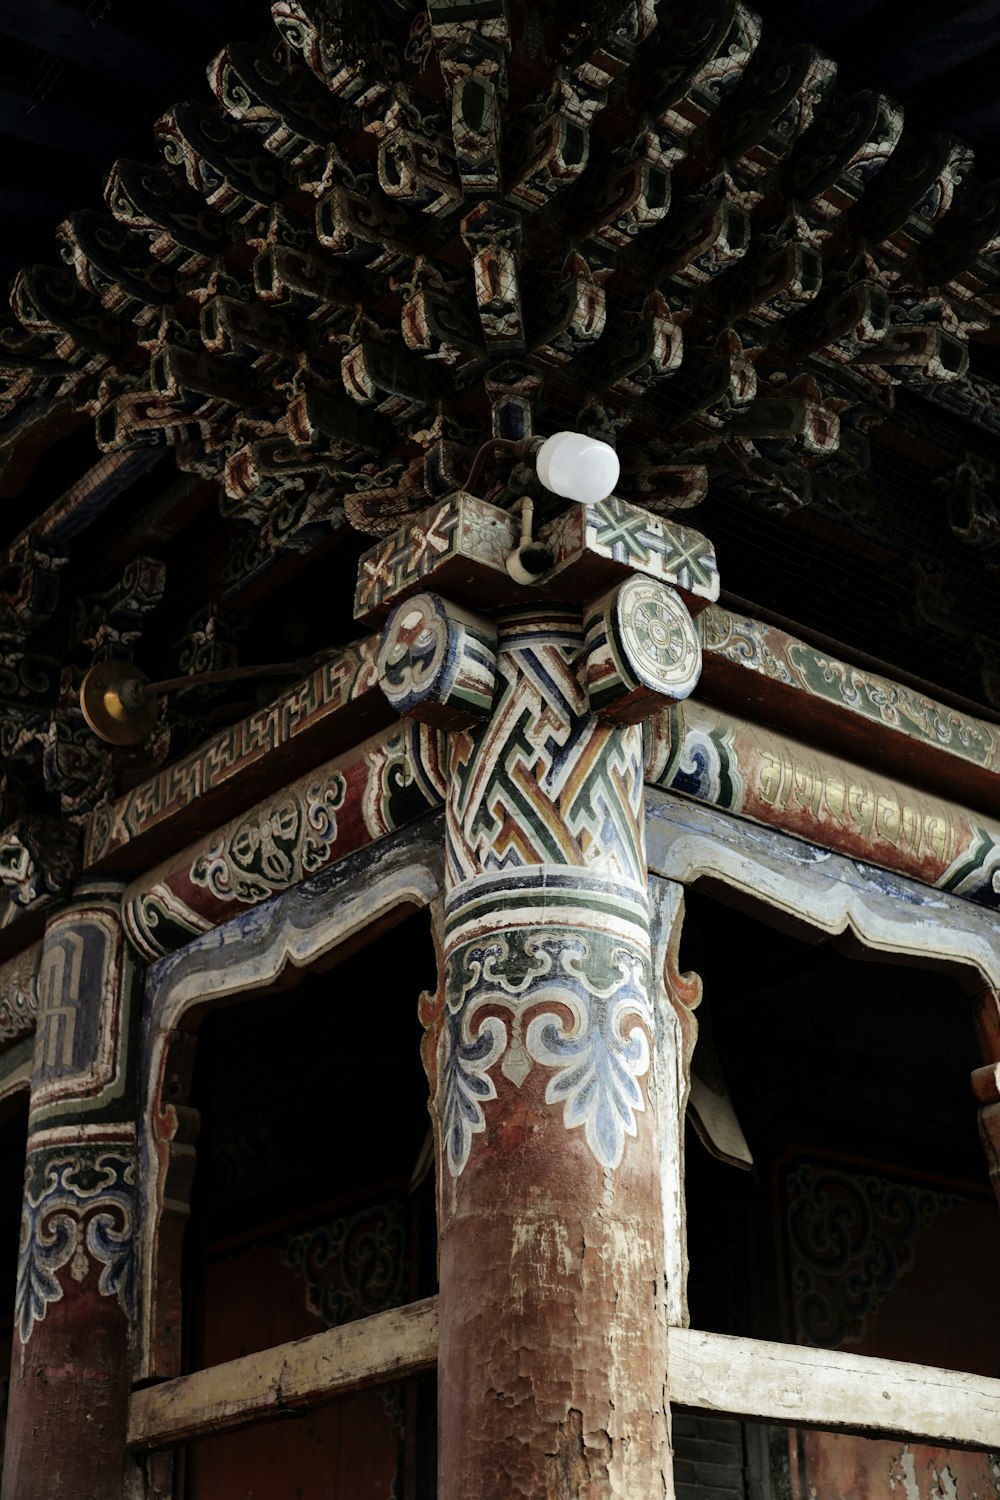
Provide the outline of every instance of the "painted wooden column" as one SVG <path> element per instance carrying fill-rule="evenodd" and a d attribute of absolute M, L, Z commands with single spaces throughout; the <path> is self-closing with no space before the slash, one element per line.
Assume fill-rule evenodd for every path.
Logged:
<path fill-rule="evenodd" d="M 600 631 L 575 608 L 549 606 L 500 617 L 492 706 L 476 725 L 449 733 L 443 990 L 424 1002 L 425 1054 L 437 1120 L 440 1248 L 439 1493 L 442 1500 L 603 1500 L 612 1497 L 652 1500 L 671 1493 L 663 1276 L 663 1226 L 656 1117 L 647 1095 L 654 1032 L 643 823 L 642 728 L 598 718 L 592 707 Z M 451 662 L 451 684 L 436 699 L 458 704 L 457 656 L 473 671 L 491 654 L 487 622 L 469 636 L 467 618 L 460 650 L 435 654 L 411 601 L 387 625 L 382 664 L 390 685 L 414 707 L 414 682 L 433 655 Z"/>
<path fill-rule="evenodd" d="M 80 884 L 70 905 L 51 919 L 46 931 L 38 974 L 38 1010 L 15 1312 L 15 1324 L 2 1489 L 4 1500 L 49 1500 L 58 1495 L 83 1500 L 122 1500 L 128 1394 L 131 1381 L 130 1334 L 133 1315 L 137 1167 L 133 1076 L 128 1056 L 133 972 L 119 921 L 120 888 L 105 881 Z"/>

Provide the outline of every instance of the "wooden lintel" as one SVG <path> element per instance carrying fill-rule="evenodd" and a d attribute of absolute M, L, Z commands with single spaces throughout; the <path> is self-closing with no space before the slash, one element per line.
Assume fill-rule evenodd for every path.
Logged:
<path fill-rule="evenodd" d="M 671 1328 L 668 1345 L 670 1402 L 729 1416 L 860 1433 L 867 1436 L 898 1435 L 945 1446 L 963 1446 L 986 1450 L 1000 1446 L 1000 1379 L 853 1354 L 710 1333 L 692 1329 Z"/>
<path fill-rule="evenodd" d="M 299 774 L 359 744 L 397 717 L 379 687 L 374 662 L 379 639 L 373 635 L 339 649 L 304 678 L 262 708 L 224 730 L 89 820 L 84 841 L 84 864 L 89 873 L 148 868 L 199 836 L 286 785 Z"/>
<path fill-rule="evenodd" d="M 733 1417 L 879 1436 L 896 1435 L 940 1445 L 990 1449 L 1000 1448 L 1000 1379 L 847 1353 L 730 1336 L 677 1327 L 669 1329 L 668 1381 L 671 1403 Z M 437 1297 L 433 1297 L 135 1392 L 129 1405 L 128 1446 L 137 1453 L 161 1450 L 329 1402 L 344 1394 L 434 1368 L 438 1345 Z"/>
<path fill-rule="evenodd" d="M 346 1393 L 433 1369 L 437 1356 L 437 1299 L 432 1297 L 166 1382 L 132 1393 L 129 1412 L 128 1447 L 137 1452 L 163 1449 L 334 1400 Z"/>

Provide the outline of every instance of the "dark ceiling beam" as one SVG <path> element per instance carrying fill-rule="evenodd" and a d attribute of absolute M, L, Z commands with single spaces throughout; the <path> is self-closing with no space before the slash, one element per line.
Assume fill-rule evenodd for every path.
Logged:
<path fill-rule="evenodd" d="M 13 220 L 17 225 L 50 223 L 54 227 L 65 214 L 63 202 L 58 196 L 39 190 L 11 188 L 4 184 L 0 189 L 0 218 L 10 224 Z"/>
<path fill-rule="evenodd" d="M 996 99 L 998 70 L 1000 66 L 1000 47 L 996 40 L 996 26 L 989 37 L 993 45 L 947 71 L 926 79 L 914 87 L 901 90 L 900 97 L 904 105 L 920 111 L 926 117 L 951 123 L 968 112 L 970 108 L 984 105 Z"/>
<path fill-rule="evenodd" d="M 997 176 L 998 160 L 998 148 L 1000 144 L 1000 101 L 995 99 L 981 104 L 972 104 L 969 110 L 955 118 L 952 123 L 953 129 L 956 134 L 970 143 L 977 150 L 977 160 L 982 168 L 991 178 Z M 984 153 L 988 150 L 989 160 L 984 162 Z"/>
<path fill-rule="evenodd" d="M 92 117 L 47 101 L 36 103 L 29 96 L 0 84 L 0 135 L 6 135 L 68 155 L 94 161 L 102 160 L 105 151 L 105 129 Z"/>
<path fill-rule="evenodd" d="M 60 217 L 70 210 L 84 205 L 92 191 L 99 196 L 107 163 L 103 161 L 91 163 L 80 157 L 56 152 L 9 130 L 0 130 L 0 160 L 3 164 L 0 176 L 5 190 L 16 192 L 40 192 L 59 201 Z"/>
<path fill-rule="evenodd" d="M 206 62 L 213 54 L 213 50 L 226 41 L 262 34 L 269 19 L 267 7 L 258 7 L 257 25 L 248 31 L 248 21 L 252 18 L 250 14 L 237 17 L 230 8 L 204 0 L 159 0 L 158 10 L 170 12 L 188 19 L 197 19 Z"/>
<path fill-rule="evenodd" d="M 7 5 L 0 10 L 0 36 L 6 36 L 73 64 L 118 81 L 133 83 L 138 79 L 158 80 L 177 67 L 170 55 L 169 37 L 165 35 L 162 47 L 154 47 L 133 37 L 102 20 L 91 19 L 56 0 L 30 0 L 30 3 Z"/>
<path fill-rule="evenodd" d="M 896 50 L 885 56 L 886 71 L 895 89 L 903 91 L 942 76 L 959 66 L 976 59 L 995 45 L 1000 18 L 1000 0 L 981 0 L 977 3 L 961 6 L 944 19 L 933 0 L 920 8 L 935 13 L 926 29 L 919 25 L 911 29 L 904 27 Z"/>
<path fill-rule="evenodd" d="M 982 50 L 985 27 L 995 32 L 1000 0 L 956 0 L 945 14 L 940 0 L 913 0 L 903 8 L 896 0 L 880 0 L 872 9 L 837 32 L 837 51 L 845 66 L 853 64 L 870 76 L 879 71 L 881 84 L 892 93 L 934 72 L 946 70 Z"/>
<path fill-rule="evenodd" d="M 770 19 L 770 27 L 789 38 L 824 43 L 849 26 L 862 23 L 865 17 L 877 7 L 878 0 L 843 0 L 838 4 L 831 4 L 829 0 L 799 0 L 796 4 L 777 6 L 763 6 L 765 20 Z"/>

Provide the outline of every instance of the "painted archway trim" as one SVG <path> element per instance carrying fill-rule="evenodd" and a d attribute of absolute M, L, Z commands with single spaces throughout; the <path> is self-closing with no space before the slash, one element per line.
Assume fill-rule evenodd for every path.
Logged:
<path fill-rule="evenodd" d="M 1000 922 L 995 914 L 968 901 L 876 867 L 647 786 L 647 854 L 650 872 L 685 885 L 703 881 L 758 907 L 780 912 L 790 926 L 831 935 L 854 934 L 866 948 L 905 959 L 923 960 L 952 972 L 967 989 L 1000 988 Z"/>
<path fill-rule="evenodd" d="M 204 1010 L 229 997 L 268 990 L 282 991 L 298 971 L 341 958 L 407 916 L 436 902 L 443 887 L 443 815 L 436 814 L 417 827 L 386 839 L 212 931 L 155 965 L 148 973 L 141 1073 L 144 1091 L 140 1119 L 140 1175 L 145 1227 L 141 1259 L 140 1333 L 137 1350 L 137 1378 L 176 1376 L 180 1369 L 180 1281 L 182 1241 L 195 1162 L 198 1117 L 187 1104 L 194 1053 L 194 1032 Z"/>

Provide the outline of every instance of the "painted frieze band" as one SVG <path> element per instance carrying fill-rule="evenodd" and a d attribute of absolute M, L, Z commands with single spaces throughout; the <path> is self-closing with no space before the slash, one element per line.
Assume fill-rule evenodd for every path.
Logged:
<path fill-rule="evenodd" d="M 766 717 L 767 721 L 798 735 L 808 724 L 808 735 L 834 752 L 872 761 L 878 768 L 1000 816 L 1000 727 L 936 701 L 914 689 L 839 659 L 775 627 L 712 605 L 697 617 L 704 657 L 699 694 L 728 709 Z"/>
<path fill-rule="evenodd" d="M 84 867 L 126 867 L 154 857 L 167 838 L 175 848 L 213 813 L 220 822 L 236 808 L 283 784 L 319 755 L 345 750 L 385 724 L 391 713 L 377 689 L 375 662 L 377 639 L 369 636 L 338 651 L 295 686 L 115 802 L 95 809 L 85 833 Z"/>
<path fill-rule="evenodd" d="M 641 781 L 632 751 L 623 749 L 622 727 L 595 719 L 593 731 L 536 746 L 526 732 L 542 700 L 558 715 L 572 702 L 585 722 L 584 664 L 547 648 L 544 627 L 537 641 L 520 654 L 524 672 L 513 678 L 500 674 L 493 718 L 448 736 L 448 767 L 441 732 L 417 723 L 402 723 L 308 775 L 130 886 L 125 899 L 125 928 L 143 956 L 157 957 L 448 801 L 447 861 L 453 888 L 486 869 L 529 864 L 604 864 L 633 885 L 646 878 L 637 854 Z M 950 801 L 914 789 L 692 698 L 658 714 L 651 728 L 645 780 L 989 906 L 1000 906 L 1000 823 Z"/>
<path fill-rule="evenodd" d="M 769 721 L 794 732 L 803 723 L 833 751 L 867 759 L 909 780 L 1000 816 L 1000 729 L 870 671 L 847 664 L 773 627 L 708 603 L 704 597 L 686 596 L 690 610 L 702 606 L 697 623 L 703 661 L 698 679 L 684 621 L 678 615 L 677 634 L 668 633 L 679 664 L 690 662 L 699 695 L 735 712 L 765 712 Z M 181 844 L 214 807 L 223 819 L 234 804 L 288 781 L 322 742 L 325 753 L 357 743 L 393 709 L 379 689 L 375 659 L 380 640 L 372 636 L 339 652 L 302 683 L 113 804 L 96 809 L 86 831 L 84 865 L 111 869 Z M 404 528 L 395 540 L 391 559 L 372 563 L 364 586 L 379 603 L 371 618 L 382 619 L 397 596 L 411 596 L 439 557 L 475 558 L 495 574 L 515 540 L 511 516 L 467 495 L 440 536 L 457 538 L 455 552 L 433 544 L 440 530 L 428 524 L 419 559 L 416 533 Z M 664 646 L 650 637 L 648 617 L 616 661 L 609 646 L 594 640 L 591 701 L 606 716 L 632 692 L 635 715 L 642 707 L 632 678 L 641 683 L 643 648 Z M 565 530 L 584 528 L 590 548 L 621 569 L 640 543 L 609 513 L 599 527 L 586 507 L 575 507 L 556 523 Z M 587 610 L 588 628 L 601 629 L 594 619 L 601 601 L 617 595 L 596 581 Z M 671 581 L 659 579 L 662 592 L 653 612 L 666 629 L 662 600 L 670 595 Z M 686 697 L 681 669 L 669 696 Z M 711 564 L 697 564 L 711 594 Z M 629 587 L 655 581 L 637 573 Z M 474 685 L 481 698 L 487 691 L 486 676 Z M 385 553 L 391 538 L 372 551 Z"/>
<path fill-rule="evenodd" d="M 848 760 L 835 757 L 770 729 L 765 729 L 706 704 L 689 701 L 661 713 L 654 722 L 646 768 L 646 782 L 719 806 L 736 815 L 786 831 L 818 845 L 899 873 L 989 907 L 1000 908 L 1000 823 L 951 802 L 917 791 Z"/>
<path fill-rule="evenodd" d="M 440 805 L 445 798 L 437 731 L 403 722 L 372 737 L 356 749 L 321 766 L 134 883 L 126 891 L 122 908 L 127 933 L 140 953 L 151 960 L 186 943 L 239 913 L 290 887 L 334 862 Z"/>

